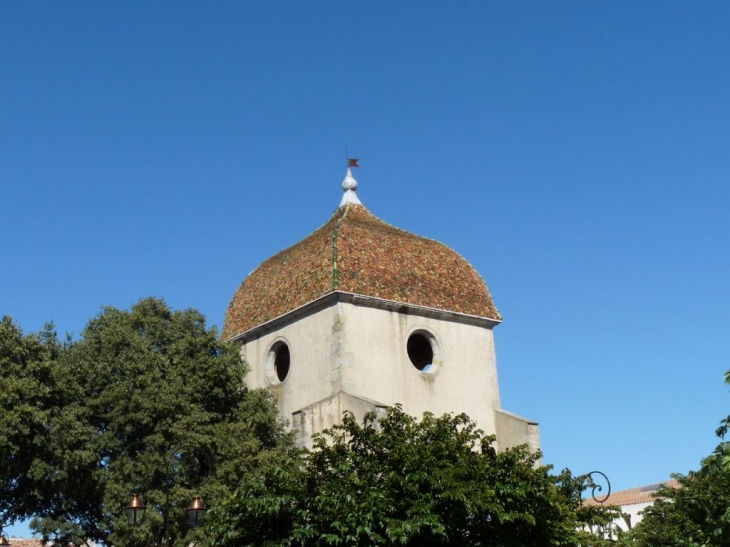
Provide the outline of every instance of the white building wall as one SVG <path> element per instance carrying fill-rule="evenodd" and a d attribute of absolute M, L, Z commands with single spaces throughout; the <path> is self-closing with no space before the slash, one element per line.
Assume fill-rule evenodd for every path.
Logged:
<path fill-rule="evenodd" d="M 343 368 L 343 387 L 346 392 L 374 400 L 389 406 L 400 403 L 406 413 L 420 417 L 426 410 L 438 415 L 449 412 L 465 412 L 487 432 L 496 431 L 492 409 L 500 406 L 492 329 L 488 328 L 348 304 L 340 304 L 347 331 L 346 347 L 352 352 L 352 364 Z M 409 336 L 415 332 L 428 333 L 433 336 L 434 362 L 430 372 L 420 371 L 410 362 L 406 347 Z"/>
<path fill-rule="evenodd" d="M 290 420 L 292 413 L 315 402 L 330 397 L 336 390 L 330 377 L 332 367 L 332 349 L 335 306 L 331 306 L 243 343 L 241 355 L 251 368 L 246 378 L 247 386 L 254 388 L 271 388 L 279 403 L 279 411 L 285 419 Z M 289 373 L 282 383 L 277 380 L 270 357 L 271 347 L 279 340 L 284 341 L 289 347 L 291 362 Z"/>
<path fill-rule="evenodd" d="M 493 328 L 337 301 L 324 308 L 244 342 L 241 353 L 251 368 L 246 380 L 250 387 L 271 389 L 277 398 L 282 416 L 298 428 L 304 428 L 310 434 L 339 421 L 341 417 L 328 414 L 341 412 L 341 406 L 352 399 L 332 398 L 342 392 L 371 403 L 373 408 L 401 404 L 406 413 L 417 416 L 428 410 L 437 416 L 448 412 L 465 413 L 487 433 L 498 433 L 500 427 L 507 443 L 499 443 L 504 447 L 525 442 L 526 421 L 516 416 L 505 426 L 504 418 L 495 424 L 495 410 L 500 408 Z M 406 341 L 416 331 L 431 337 L 435 361 L 428 370 L 420 371 L 409 360 Z M 277 341 L 284 341 L 289 347 L 291 361 L 289 373 L 283 382 L 279 381 L 274 370 L 271 349 Z M 304 415 L 293 415 L 304 410 Z"/>

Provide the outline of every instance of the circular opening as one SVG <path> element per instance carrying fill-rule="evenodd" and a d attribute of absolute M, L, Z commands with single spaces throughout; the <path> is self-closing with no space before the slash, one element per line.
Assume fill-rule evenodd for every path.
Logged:
<path fill-rule="evenodd" d="M 283 382 L 288 374 L 290 366 L 290 354 L 288 346 L 282 342 L 273 348 L 274 356 L 274 366 L 278 380 Z"/>
<path fill-rule="evenodd" d="M 434 353 L 432 345 L 429 339 L 423 333 L 414 333 L 409 338 L 407 342 L 407 352 L 410 360 L 414 367 L 422 371 L 429 365 L 433 363 L 434 357 Z"/>

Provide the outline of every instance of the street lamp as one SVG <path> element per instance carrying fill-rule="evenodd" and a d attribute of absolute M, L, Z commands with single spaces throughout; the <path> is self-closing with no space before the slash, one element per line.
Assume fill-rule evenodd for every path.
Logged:
<path fill-rule="evenodd" d="M 132 498 L 125 508 L 127 519 L 130 525 L 136 526 L 142 522 L 147 507 L 137 493 L 134 493 Z"/>
<path fill-rule="evenodd" d="M 192 527 L 196 527 L 200 526 L 207 510 L 206 506 L 202 500 L 199 496 L 195 496 L 193 500 L 186 510 L 189 522 Z"/>
<path fill-rule="evenodd" d="M 133 493 L 133 497 L 126 506 L 125 510 L 128 522 L 132 527 L 141 524 L 147 507 L 137 493 Z M 188 520 L 192 527 L 198 527 L 202 524 L 203 518 L 207 512 L 207 508 L 200 496 L 195 496 L 193 500 L 186 510 Z M 0 542 L 0 547 L 5 547 L 10 544 Z"/>
<path fill-rule="evenodd" d="M 607 476 L 602 471 L 592 471 L 586 474 L 592 484 L 591 498 L 601 507 L 609 499 L 611 492 L 611 485 Z M 598 526 L 597 532 L 599 537 L 603 539 L 613 540 L 613 532 L 612 528 L 618 529 L 618 526 L 612 522 L 606 523 L 608 524 Z M 593 476 L 596 475 L 602 477 L 602 482 L 605 482 L 608 491 L 604 494 L 596 494 L 603 491 L 603 487 L 601 484 L 593 482 Z"/>
<path fill-rule="evenodd" d="M 169 450 L 165 459 L 166 467 L 165 472 L 165 500 L 163 508 L 163 540 L 167 539 L 169 545 L 173 539 L 168 535 L 170 506 L 170 485 L 175 474 L 174 460 L 184 451 L 204 456 L 198 459 L 198 463 L 204 463 L 207 470 L 206 476 L 195 486 L 199 488 L 209 481 L 213 471 L 212 458 L 208 450 L 201 447 L 183 446 Z M 139 493 L 135 491 L 126 506 L 125 511 L 128 523 L 135 527 L 140 525 L 144 518 L 147 507 Z M 196 495 L 186 510 L 189 523 L 193 527 L 198 527 L 202 524 L 207 508 L 200 496 Z M 127 446 L 122 455 L 122 461 L 128 456 L 131 448 L 146 445 L 145 441 L 138 441 Z M 151 476 L 146 464 L 142 463 L 148 477 Z M 1 543 L 0 547 L 7 547 Z"/>

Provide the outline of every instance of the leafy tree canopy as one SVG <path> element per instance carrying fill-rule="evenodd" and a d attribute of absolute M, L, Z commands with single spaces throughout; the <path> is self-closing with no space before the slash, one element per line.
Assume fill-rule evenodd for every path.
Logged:
<path fill-rule="evenodd" d="M 44 468 L 43 462 L 48 456 L 46 428 L 54 402 L 54 392 L 51 375 L 53 364 L 64 347 L 57 338 L 52 325 L 48 325 L 38 334 L 24 335 L 21 329 L 8 315 L 0 319 L 0 528 L 32 515 L 43 500 L 44 493 L 36 488 L 37 479 L 41 479 Z"/>
<path fill-rule="evenodd" d="M 600 515 L 602 508 L 582 508 L 581 494 L 587 479 L 572 476 L 567 470 L 556 476 L 539 463 L 540 456 L 523 447 L 500 452 L 494 450 L 494 437 L 483 435 L 465 415 L 435 417 L 427 412 L 420 421 L 393 407 L 380 420 L 370 413 L 360 425 L 352 414 L 346 414 L 343 423 L 315 437 L 314 450 L 302 460 L 285 462 L 247 479 L 230 499 L 216 510 L 211 528 L 216 547 L 345 545 L 350 546 L 400 545 L 425 546 L 574 546 L 600 543 L 580 530 L 581 524 Z"/>
<path fill-rule="evenodd" d="M 171 517 L 164 540 L 174 545 L 205 544 L 206 534 L 188 528 L 184 510 L 194 495 L 201 495 L 209 506 L 215 505 L 250 473 L 293 450 L 290 438 L 284 434 L 273 400 L 264 392 L 246 389 L 242 382 L 246 370 L 235 348 L 221 342 L 215 329 L 206 328 L 204 316 L 195 310 L 173 311 L 161 299 L 143 299 L 128 311 L 108 307 L 90 321 L 77 340 L 60 345 L 52 332 L 23 338 L 11 321 L 4 321 L 0 332 L 11 341 L 2 357 L 13 362 L 19 378 L 2 370 L 3 383 L 21 382 L 15 404 L 28 424 L 4 422 L 1 434 L 19 439 L 13 446 L 19 460 L 33 455 L 30 485 L 17 482 L 26 470 L 22 469 L 4 483 L 2 506 L 19 507 L 18 515 L 36 514 L 31 527 L 59 543 L 88 541 L 119 546 L 157 543 L 163 539 L 163 512 Z M 133 491 L 139 492 L 149 509 L 141 528 L 129 529 L 123 510 Z M 37 441 L 25 434 L 23 428 L 37 428 Z M 33 498 L 35 505 L 22 505 L 25 498 Z M 170 501 L 169 511 L 162 510 L 166 499 Z"/>
<path fill-rule="evenodd" d="M 727 513 L 730 506 L 730 474 L 724 471 L 720 473 L 711 473 L 709 466 L 704 465 L 699 471 L 693 471 L 685 475 L 674 475 L 682 487 L 676 489 L 665 487 L 656 492 L 659 497 L 653 505 L 644 510 L 643 520 L 624 538 L 622 544 L 640 547 L 695 547 L 726 546 L 730 545 L 730 524 Z"/>
<path fill-rule="evenodd" d="M 690 471 L 687 475 L 677 474 L 672 476 L 679 481 L 681 487 L 677 489 L 663 488 L 656 492 L 657 501 L 644 511 L 643 519 L 623 540 L 623 544 L 639 547 L 723 547 L 730 546 L 730 443 L 725 441 L 720 443 L 712 454 L 703 460 L 699 471 Z M 730 426 L 730 417 L 722 420 L 716 432 L 720 438 L 724 438 Z M 725 375 L 725 381 L 730 385 L 730 370 Z"/>

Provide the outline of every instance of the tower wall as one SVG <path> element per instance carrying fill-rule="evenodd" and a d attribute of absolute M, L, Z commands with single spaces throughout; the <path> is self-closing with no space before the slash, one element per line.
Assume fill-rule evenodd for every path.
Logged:
<path fill-rule="evenodd" d="M 249 387 L 269 388 L 277 398 L 281 414 L 294 427 L 301 430 L 304 445 L 311 434 L 340 421 L 342 410 L 353 410 L 358 416 L 369 409 L 376 410 L 399 403 L 408 414 L 419 416 L 427 410 L 436 415 L 464 412 L 487 433 L 501 433 L 509 446 L 526 441 L 520 429 L 526 421 L 515 416 L 514 426 L 507 427 L 499 413 L 500 402 L 492 327 L 442 319 L 437 316 L 426 316 L 339 301 L 335 301 L 325 307 L 283 323 L 244 342 L 240 352 L 251 368 L 246 380 Z M 412 363 L 407 350 L 408 339 L 415 333 L 427 338 L 433 350 L 432 363 L 421 371 Z M 288 374 L 280 381 L 275 366 L 275 351 L 283 342 L 288 346 L 290 359 Z"/>
<path fill-rule="evenodd" d="M 492 409 L 500 406 L 496 364 L 492 329 L 426 317 L 341 303 L 341 320 L 347 333 L 346 348 L 352 348 L 352 364 L 342 368 L 342 388 L 349 393 L 390 405 L 401 403 L 405 412 L 418 417 L 426 410 L 438 415 L 448 412 L 465 412 L 487 432 L 495 432 L 495 427 Z M 408 338 L 415 333 L 421 333 L 429 338 L 434 352 L 433 364 L 426 370 L 420 371 L 412 364 L 407 351 Z"/>

